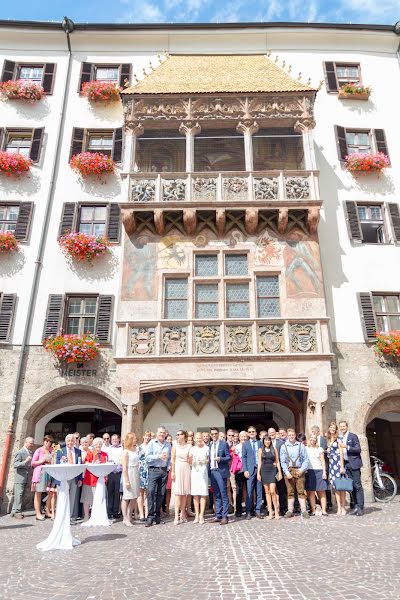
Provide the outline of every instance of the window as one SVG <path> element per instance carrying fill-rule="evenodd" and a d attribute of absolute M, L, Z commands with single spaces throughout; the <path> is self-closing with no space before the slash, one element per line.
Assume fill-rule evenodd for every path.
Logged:
<path fill-rule="evenodd" d="M 256 280 L 257 300 L 257 316 L 260 318 L 280 317 L 279 283 L 279 279 L 278 276 L 258 276 Z"/>
<path fill-rule="evenodd" d="M 373 302 L 373 308 L 375 313 L 377 325 L 377 330 L 386 332 L 396 330 L 400 330 L 400 295 L 385 295 L 373 294 L 372 298 Z"/>
<path fill-rule="evenodd" d="M 195 276 L 199 277 L 203 277 L 218 276 L 218 255 L 195 255 Z"/>
<path fill-rule="evenodd" d="M 269 129 L 261 129 L 253 135 L 253 166 L 256 171 L 279 169 L 294 169 L 292 170 L 304 169 L 304 153 L 302 136 L 295 133 L 293 129 L 289 128 L 273 128 Z"/>
<path fill-rule="evenodd" d="M 10 231 L 14 232 L 17 224 L 19 212 L 19 206 L 0 206 L 0 232 L 4 233 L 5 232 Z"/>
<path fill-rule="evenodd" d="M 95 297 L 69 297 L 67 304 L 66 333 L 79 335 L 86 334 L 95 334 L 96 328 L 97 298 Z"/>
<path fill-rule="evenodd" d="M 195 291 L 195 318 L 206 319 L 213 319 L 218 318 L 218 284 L 196 284 Z"/>
<path fill-rule="evenodd" d="M 346 138 L 348 153 L 349 154 L 357 153 L 368 154 L 372 152 L 370 133 L 367 131 L 354 131 L 346 130 Z"/>
<path fill-rule="evenodd" d="M 203 129 L 200 134 L 195 136 L 194 141 L 194 170 L 199 172 L 206 171 L 245 171 L 244 140 L 243 135 L 234 129 L 221 129 L 209 130 Z"/>
<path fill-rule="evenodd" d="M 89 130 L 87 138 L 87 152 L 91 152 L 94 153 L 99 152 L 106 155 L 111 156 L 113 148 L 113 136 L 112 132 L 90 132 Z"/>
<path fill-rule="evenodd" d="M 185 172 L 186 141 L 185 137 L 176 130 L 149 130 L 137 139 L 136 146 L 136 160 L 139 171 L 144 172 L 152 172 L 156 173 L 163 172 Z"/>
<path fill-rule="evenodd" d="M 5 146 L 5 152 L 16 152 L 21 154 L 25 156 L 29 156 L 30 154 L 32 138 L 32 133 L 24 133 L 16 131 L 14 132 L 8 130 Z"/>
<path fill-rule="evenodd" d="M 349 64 L 335 63 L 336 69 L 337 80 L 340 87 L 348 83 L 360 83 L 360 64 Z"/>
<path fill-rule="evenodd" d="M 249 283 L 226 283 L 226 316 L 229 318 L 245 318 L 249 317 Z"/>
<path fill-rule="evenodd" d="M 366 243 L 385 243 L 385 230 L 382 206 L 378 205 L 357 205 L 358 216 L 361 228 L 362 236 L 362 241 Z"/>
<path fill-rule="evenodd" d="M 96 237 L 104 235 L 106 231 L 107 213 L 107 206 L 81 206 L 80 209 L 79 218 L 78 231 L 91 235 L 95 235 Z"/>
<path fill-rule="evenodd" d="M 232 276 L 237 276 L 248 275 L 247 254 L 225 254 L 225 275 Z"/>
<path fill-rule="evenodd" d="M 102 82 L 113 83 L 119 83 L 119 66 L 96 66 L 95 69 L 95 80 Z"/>
<path fill-rule="evenodd" d="M 165 278 L 164 318 L 169 319 L 186 319 L 188 310 L 188 278 Z"/>
<path fill-rule="evenodd" d="M 27 65 L 20 65 L 19 68 L 18 78 L 20 79 L 32 81 L 41 84 L 42 82 L 44 69 L 43 65 L 39 66 Z"/>

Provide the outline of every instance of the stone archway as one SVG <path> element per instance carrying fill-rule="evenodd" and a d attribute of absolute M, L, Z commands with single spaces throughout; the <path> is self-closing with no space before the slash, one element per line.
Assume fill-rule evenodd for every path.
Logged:
<path fill-rule="evenodd" d="M 365 433 L 368 443 L 368 450 L 369 454 L 376 455 L 383 460 L 388 470 L 393 475 L 398 478 L 400 477 L 400 390 L 386 393 L 377 399 L 370 408 L 365 417 Z"/>

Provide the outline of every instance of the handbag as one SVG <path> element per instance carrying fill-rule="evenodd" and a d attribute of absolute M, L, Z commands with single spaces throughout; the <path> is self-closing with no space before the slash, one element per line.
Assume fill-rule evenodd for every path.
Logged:
<path fill-rule="evenodd" d="M 231 464 L 230 471 L 232 474 L 236 474 L 243 470 L 242 460 L 238 454 L 234 454 L 232 460 Z"/>
<path fill-rule="evenodd" d="M 336 491 L 352 492 L 353 490 L 353 480 L 350 478 L 346 476 L 341 476 L 340 478 L 336 478 L 334 484 Z"/>

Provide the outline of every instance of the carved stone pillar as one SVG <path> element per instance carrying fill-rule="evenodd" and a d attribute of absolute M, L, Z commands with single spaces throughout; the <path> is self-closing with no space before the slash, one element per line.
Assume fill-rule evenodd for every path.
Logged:
<path fill-rule="evenodd" d="M 296 122 L 294 126 L 295 131 L 302 134 L 303 142 L 304 158 L 305 164 L 304 166 L 306 170 L 315 170 L 317 169 L 314 144 L 313 129 L 315 126 L 315 121 L 312 119 L 303 119 Z"/>
<path fill-rule="evenodd" d="M 199 123 L 188 122 L 186 123 L 181 123 L 179 130 L 180 133 L 186 136 L 186 172 L 190 173 L 194 171 L 194 137 L 201 132 L 201 128 Z"/>
<path fill-rule="evenodd" d="M 139 171 L 136 163 L 137 141 L 138 136 L 139 137 L 144 133 L 144 129 L 142 123 L 135 123 L 131 122 L 126 128 L 124 159 L 123 171 L 127 173 L 134 171 Z"/>
<path fill-rule="evenodd" d="M 137 387 L 133 388 L 126 388 L 122 387 L 121 392 L 121 399 L 127 410 L 123 416 L 122 425 L 122 433 L 123 435 L 129 432 L 134 432 L 140 441 L 143 429 L 143 401 L 140 395 L 139 389 Z"/>
<path fill-rule="evenodd" d="M 253 134 L 259 130 L 259 125 L 254 121 L 247 120 L 243 122 L 239 122 L 236 128 L 238 132 L 242 133 L 244 137 L 245 161 L 245 171 L 253 171 L 253 151 L 252 138 Z"/>

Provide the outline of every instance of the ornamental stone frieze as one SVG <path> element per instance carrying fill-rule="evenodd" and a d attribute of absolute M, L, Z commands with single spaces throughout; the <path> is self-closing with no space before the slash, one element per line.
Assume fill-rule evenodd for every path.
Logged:
<path fill-rule="evenodd" d="M 300 353 L 315 352 L 317 348 L 316 329 L 314 324 L 291 324 L 290 327 L 290 343 L 292 352 Z"/>
<path fill-rule="evenodd" d="M 273 200 L 278 198 L 278 179 L 275 177 L 264 177 L 260 178 L 254 178 L 253 181 L 255 199 L 258 201 L 269 200 Z"/>
<path fill-rule="evenodd" d="M 155 350 L 155 329 L 143 327 L 144 328 L 132 328 L 131 333 L 130 342 L 131 354 L 138 355 L 147 355 L 154 354 Z"/>
<path fill-rule="evenodd" d="M 175 354 L 185 354 L 187 351 L 187 335 L 186 328 L 178 327 L 170 327 L 163 330 L 162 342 L 163 346 L 163 353 L 172 355 Z"/>
<path fill-rule="evenodd" d="M 295 200 L 310 199 L 310 185 L 309 178 L 302 176 L 295 177 L 285 178 L 285 185 L 286 197 L 291 200 Z"/>
<path fill-rule="evenodd" d="M 214 201 L 216 200 L 217 190 L 217 178 L 213 177 L 208 178 L 198 177 L 193 178 L 192 191 L 192 197 L 194 202 Z"/>
<path fill-rule="evenodd" d="M 203 326 L 195 327 L 195 354 L 216 354 L 220 352 L 220 334 L 219 327 L 213 326 Z"/>
<path fill-rule="evenodd" d="M 258 327 L 258 345 L 260 353 L 278 353 L 284 351 L 284 338 L 283 325 L 264 325 Z"/>
<path fill-rule="evenodd" d="M 232 177 L 228 178 L 223 178 L 223 200 L 228 201 L 232 200 L 237 201 L 244 201 L 248 199 L 248 179 L 244 177 Z"/>
<path fill-rule="evenodd" d="M 168 202 L 185 201 L 186 195 L 186 180 L 182 179 L 174 179 L 170 180 L 162 180 L 163 195 L 162 196 L 163 201 Z"/>
<path fill-rule="evenodd" d="M 231 354 L 232 353 L 252 353 L 252 343 L 251 326 L 226 326 L 227 342 L 227 352 Z"/>
<path fill-rule="evenodd" d="M 141 179 L 134 182 L 131 189 L 131 200 L 134 202 L 152 202 L 155 200 L 156 188 L 156 180 Z"/>

